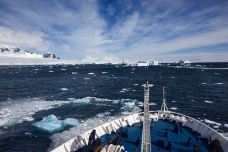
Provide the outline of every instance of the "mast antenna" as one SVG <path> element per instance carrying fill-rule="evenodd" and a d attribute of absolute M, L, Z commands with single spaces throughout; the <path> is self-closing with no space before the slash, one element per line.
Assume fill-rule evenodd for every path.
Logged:
<path fill-rule="evenodd" d="M 169 110 L 168 109 L 166 102 L 166 89 L 163 85 L 163 100 L 161 108 L 161 111 L 165 112 Z"/>
<path fill-rule="evenodd" d="M 150 152 L 151 150 L 151 139 L 150 128 L 150 124 L 151 124 L 149 116 L 150 116 L 149 107 L 149 87 L 152 85 L 149 85 L 148 80 L 145 85 L 144 83 L 144 111 L 143 126 L 142 139 L 142 143 L 141 152 Z"/>

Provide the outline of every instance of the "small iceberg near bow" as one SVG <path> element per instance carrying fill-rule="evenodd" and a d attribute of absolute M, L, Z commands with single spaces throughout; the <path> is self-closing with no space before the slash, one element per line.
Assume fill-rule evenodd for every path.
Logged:
<path fill-rule="evenodd" d="M 42 132 L 45 132 L 51 134 L 62 131 L 68 127 L 71 127 L 76 126 L 80 123 L 79 120 L 72 118 L 67 118 L 63 120 L 59 120 L 56 116 L 52 114 L 53 115 L 49 115 L 43 118 L 41 121 L 33 123 L 33 126 L 37 129 Z"/>

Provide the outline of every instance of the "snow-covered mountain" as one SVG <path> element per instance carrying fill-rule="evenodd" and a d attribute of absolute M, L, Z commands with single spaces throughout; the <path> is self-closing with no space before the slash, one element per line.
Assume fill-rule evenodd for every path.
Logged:
<path fill-rule="evenodd" d="M 43 54 L 34 53 L 31 51 L 26 51 L 22 49 L 15 47 L 4 45 L 0 45 L 0 56 L 11 57 L 15 57 L 30 58 L 40 59 L 44 58 L 55 59 L 60 59 L 54 54 L 50 53 L 46 53 L 42 55 Z"/>

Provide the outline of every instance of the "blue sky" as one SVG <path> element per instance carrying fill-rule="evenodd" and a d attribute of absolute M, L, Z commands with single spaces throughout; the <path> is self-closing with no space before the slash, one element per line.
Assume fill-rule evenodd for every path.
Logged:
<path fill-rule="evenodd" d="M 65 59 L 72 59 L 86 61 L 100 61 L 115 62 L 125 60 L 133 61 L 144 60 L 175 61 L 181 59 L 188 59 L 194 61 L 228 61 L 228 1 L 224 0 L 174 0 L 118 0 L 114 1 L 108 0 L 0 0 L 0 44 L 10 45 L 40 52 L 52 52 Z"/>

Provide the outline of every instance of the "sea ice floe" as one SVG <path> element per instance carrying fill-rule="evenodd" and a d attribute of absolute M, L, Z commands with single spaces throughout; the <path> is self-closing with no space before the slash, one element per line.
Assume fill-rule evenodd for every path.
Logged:
<path fill-rule="evenodd" d="M 80 123 L 79 120 L 78 120 L 74 118 L 67 118 L 63 120 L 63 122 L 66 126 L 70 126 L 71 127 L 76 126 Z"/>
<path fill-rule="evenodd" d="M 86 80 L 90 80 L 90 78 L 85 78 L 87 77 L 83 78 Z"/>
<path fill-rule="evenodd" d="M 204 118 L 204 122 L 208 124 L 213 125 L 221 126 L 221 124 L 217 122 L 211 120 L 205 119 Z"/>
<path fill-rule="evenodd" d="M 49 71 L 49 73 L 53 73 L 55 71 Z"/>
<path fill-rule="evenodd" d="M 221 85 L 225 83 L 223 83 L 216 83 L 216 85 Z"/>
<path fill-rule="evenodd" d="M 153 106 L 158 105 L 156 103 L 152 102 L 150 102 L 149 105 Z"/>
<path fill-rule="evenodd" d="M 112 104 L 113 102 L 113 104 L 117 104 L 121 101 L 117 100 L 113 100 Z"/>
<path fill-rule="evenodd" d="M 78 73 L 76 72 L 72 72 L 72 75 L 76 75 Z"/>
<path fill-rule="evenodd" d="M 220 127 L 216 125 L 214 126 L 213 127 L 213 128 L 218 129 Z"/>
<path fill-rule="evenodd" d="M 94 73 L 90 72 L 91 73 L 87 73 L 90 75 L 94 75 Z"/>
<path fill-rule="evenodd" d="M 123 93 L 126 92 L 130 91 L 131 88 L 122 88 L 119 92 Z"/>
<path fill-rule="evenodd" d="M 10 100 L 5 102 L 1 102 L 0 105 L 0 127 L 3 126 L 8 126 L 13 125 L 18 123 L 22 123 L 24 121 L 32 121 L 33 119 L 32 115 L 33 116 L 36 112 L 43 110 L 47 110 L 52 108 L 61 106 L 61 105 L 70 103 L 72 101 L 48 101 L 37 98 L 27 98 L 29 99 L 14 100 Z"/>
<path fill-rule="evenodd" d="M 169 109 L 173 110 L 177 110 L 179 108 L 175 107 L 170 107 Z"/>
<path fill-rule="evenodd" d="M 211 103 L 215 103 L 212 101 L 211 101 L 206 100 L 203 102 L 211 104 Z"/>
<path fill-rule="evenodd" d="M 57 132 L 64 130 L 64 128 L 68 126 L 69 127 L 76 126 L 80 123 L 77 119 L 71 118 L 67 118 L 64 120 L 59 120 L 56 116 L 52 114 L 53 115 L 48 115 L 48 116 L 43 118 L 41 121 L 33 123 L 33 127 L 34 125 L 38 130 L 47 132 L 51 134 Z"/>
<path fill-rule="evenodd" d="M 61 88 L 62 91 L 67 91 L 69 89 L 67 88 Z"/>
<path fill-rule="evenodd" d="M 96 116 L 100 118 L 105 117 L 111 114 L 110 112 L 103 112 L 105 113 L 100 113 L 96 115 Z"/>
<path fill-rule="evenodd" d="M 228 124 L 224 124 L 224 127 L 228 128 Z"/>
<path fill-rule="evenodd" d="M 107 74 L 109 72 L 104 72 L 106 71 L 102 72 L 102 74 Z"/>

